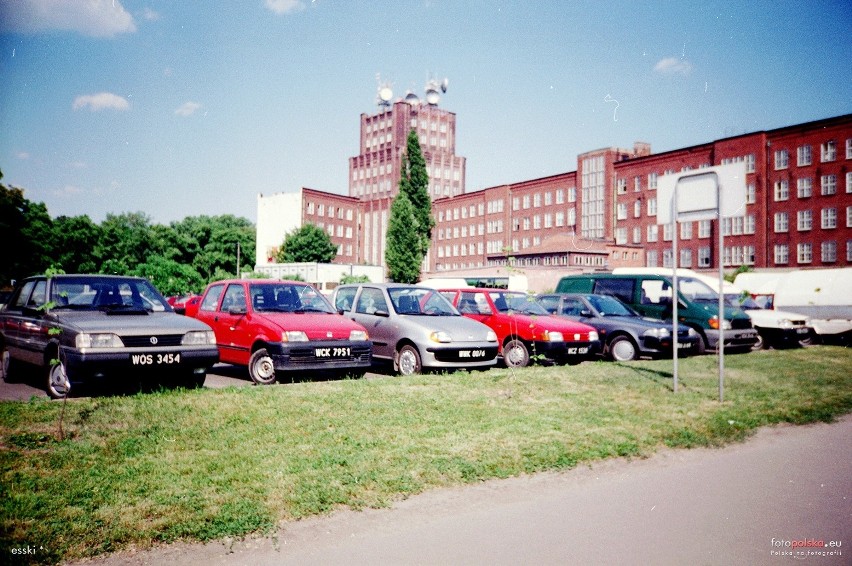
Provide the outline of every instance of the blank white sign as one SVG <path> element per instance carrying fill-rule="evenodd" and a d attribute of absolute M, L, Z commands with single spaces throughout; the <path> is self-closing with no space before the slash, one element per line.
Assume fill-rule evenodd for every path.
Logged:
<path fill-rule="evenodd" d="M 657 201 L 657 224 L 669 224 L 673 221 L 672 202 L 675 190 L 677 190 L 678 221 L 687 221 L 716 219 L 719 206 L 718 198 L 721 194 L 722 206 L 722 217 L 744 216 L 746 201 L 746 178 L 745 163 L 739 162 L 729 164 L 665 175 L 658 178 Z"/>

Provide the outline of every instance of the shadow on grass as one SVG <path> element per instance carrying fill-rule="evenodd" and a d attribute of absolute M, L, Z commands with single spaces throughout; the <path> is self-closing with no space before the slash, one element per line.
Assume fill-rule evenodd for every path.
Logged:
<path fill-rule="evenodd" d="M 631 363 L 617 362 L 613 362 L 613 365 L 630 370 L 635 373 L 638 377 L 649 380 L 657 384 L 666 386 L 671 391 L 673 391 L 673 371 L 663 371 L 639 366 Z M 682 380 L 679 379 L 679 384 L 684 385 Z"/>

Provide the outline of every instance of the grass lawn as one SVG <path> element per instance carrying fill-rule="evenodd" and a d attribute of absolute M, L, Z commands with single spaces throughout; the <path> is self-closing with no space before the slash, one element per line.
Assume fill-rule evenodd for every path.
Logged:
<path fill-rule="evenodd" d="M 549 470 L 559 470 L 611 456 L 645 457 L 661 447 L 715 446 L 742 439 L 757 427 L 780 422 L 803 423 L 828 420 L 852 410 L 852 349 L 824 346 L 726 356 L 725 403 L 719 403 L 715 355 L 681 359 L 679 393 L 672 393 L 671 360 L 620 363 L 589 362 L 573 367 L 497 368 L 484 372 L 303 383 L 273 386 L 183 391 L 71 400 L 66 403 L 62 438 L 58 426 L 62 401 L 0 402 L 0 562 L 15 561 L 11 548 L 40 547 L 34 559 L 47 563 L 178 539 L 201 540 L 273 531 L 280 522 L 332 511 L 341 505 L 356 508 L 380 506 L 431 488 Z"/>

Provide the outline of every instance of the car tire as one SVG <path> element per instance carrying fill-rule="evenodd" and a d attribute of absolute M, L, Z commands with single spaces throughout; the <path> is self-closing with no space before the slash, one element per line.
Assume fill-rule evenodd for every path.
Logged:
<path fill-rule="evenodd" d="M 260 385 L 269 385 L 276 382 L 276 374 L 273 361 L 266 349 L 261 348 L 257 350 L 251 355 L 248 366 L 248 370 L 251 378 L 254 383 Z"/>
<path fill-rule="evenodd" d="M 47 367 L 46 376 L 46 391 L 51 398 L 56 399 L 61 399 L 66 398 L 69 394 L 71 389 L 71 385 L 67 375 L 67 370 L 64 361 L 60 360 L 52 360 Z"/>
<path fill-rule="evenodd" d="M 696 353 L 699 355 L 705 355 L 709 347 L 707 343 L 706 338 L 702 332 L 695 330 L 698 332 L 699 338 L 698 342 L 696 346 Z"/>
<path fill-rule="evenodd" d="M 635 360 L 639 358 L 639 350 L 637 346 L 630 337 L 623 336 L 617 336 L 611 340 L 608 346 L 608 353 L 612 361 L 620 362 L 631 361 Z"/>
<path fill-rule="evenodd" d="M 408 344 L 401 347 L 398 352 L 396 358 L 396 368 L 400 375 L 407 376 L 421 373 L 422 369 L 422 365 L 421 358 L 418 351 L 414 346 Z"/>
<path fill-rule="evenodd" d="M 180 377 L 178 381 L 178 385 L 187 389 L 197 389 L 202 388 L 206 379 L 206 372 L 200 373 L 190 372 Z"/>
<path fill-rule="evenodd" d="M 523 341 L 517 339 L 513 339 L 506 342 L 503 347 L 503 358 L 504 362 L 507 367 L 527 367 L 530 363 L 530 356 L 529 351 L 526 345 Z"/>
<path fill-rule="evenodd" d="M 759 332 L 758 333 L 757 342 L 751 346 L 751 351 L 756 351 L 770 348 L 769 347 L 769 343 L 767 339 Z"/>

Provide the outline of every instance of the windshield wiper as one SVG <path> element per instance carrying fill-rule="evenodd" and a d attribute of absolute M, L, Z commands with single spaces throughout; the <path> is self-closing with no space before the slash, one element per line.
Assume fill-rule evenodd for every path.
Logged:
<path fill-rule="evenodd" d="M 148 311 L 143 307 L 122 304 L 118 305 L 103 305 L 99 307 L 99 310 L 104 310 L 108 314 L 143 314 L 147 315 Z"/>

